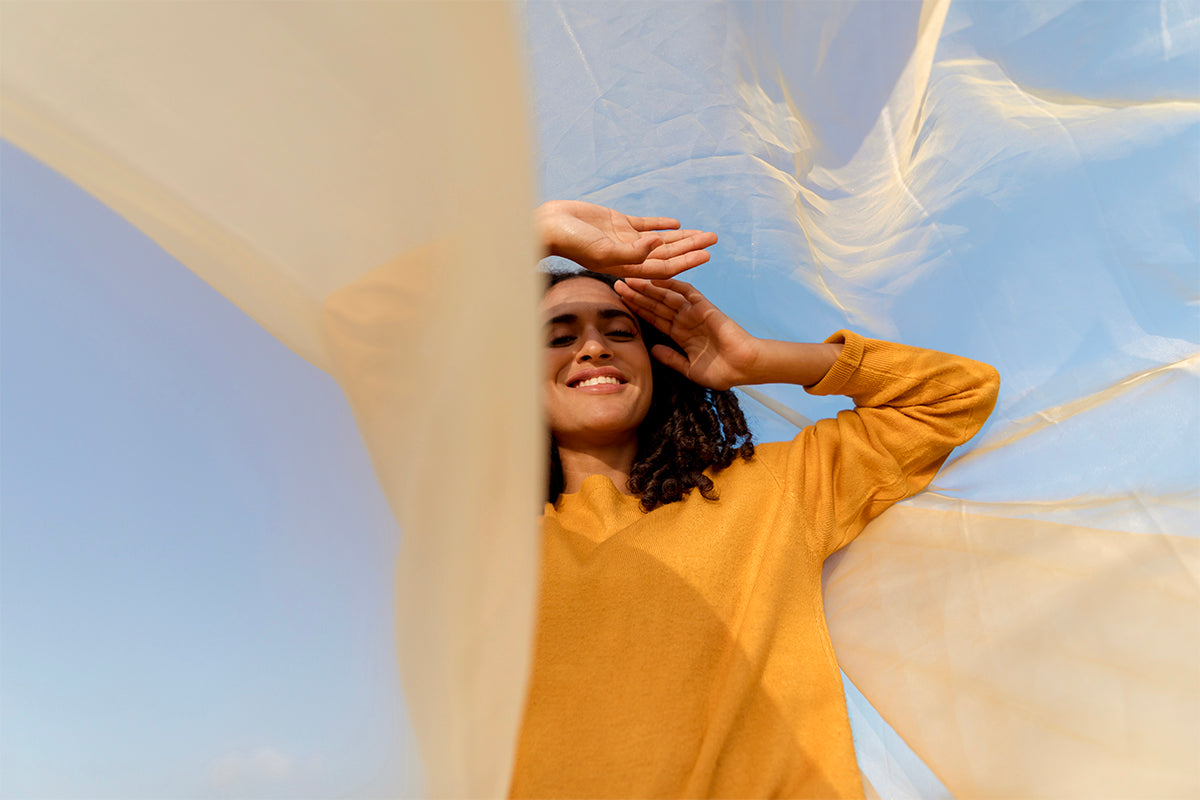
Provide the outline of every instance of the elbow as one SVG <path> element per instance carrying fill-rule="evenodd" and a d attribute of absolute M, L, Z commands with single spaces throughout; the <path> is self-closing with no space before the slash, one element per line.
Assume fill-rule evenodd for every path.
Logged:
<path fill-rule="evenodd" d="M 979 362 L 972 362 L 976 373 L 973 377 L 972 387 L 968 392 L 968 405 L 970 409 L 969 423 L 963 433 L 961 444 L 972 438 L 982 428 L 993 411 L 997 402 L 1001 381 L 1000 373 L 992 366 Z"/>
<path fill-rule="evenodd" d="M 985 411 L 984 417 L 989 416 L 994 408 L 998 398 L 1001 381 L 1000 372 L 990 365 L 981 363 L 981 405 Z"/>

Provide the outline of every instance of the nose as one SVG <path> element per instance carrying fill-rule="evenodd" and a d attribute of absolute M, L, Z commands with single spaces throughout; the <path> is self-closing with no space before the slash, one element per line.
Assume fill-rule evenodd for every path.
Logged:
<path fill-rule="evenodd" d="M 577 354 L 577 357 L 580 362 L 588 362 L 594 360 L 606 360 L 611 358 L 612 354 L 611 350 L 603 337 L 597 334 L 592 334 L 586 338 L 581 345 Z"/>

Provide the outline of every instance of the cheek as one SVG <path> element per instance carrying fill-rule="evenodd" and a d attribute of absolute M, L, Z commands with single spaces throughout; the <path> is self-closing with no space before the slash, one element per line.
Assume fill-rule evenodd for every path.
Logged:
<path fill-rule="evenodd" d="M 554 383 L 557 379 L 559 373 L 565 366 L 569 359 L 560 348 L 548 348 L 544 351 L 543 364 L 543 382 L 548 385 Z"/>
<path fill-rule="evenodd" d="M 626 354 L 625 363 L 637 374 L 638 383 L 642 390 L 638 399 L 637 407 L 638 423 L 639 425 L 648 413 L 651 405 L 654 388 L 652 358 L 643 346 L 639 346 L 637 350 L 632 350 Z"/>
<path fill-rule="evenodd" d="M 625 354 L 625 362 L 638 374 L 640 383 L 650 389 L 653 385 L 653 379 L 652 358 L 643 346 L 639 344 L 636 349 L 631 348 Z"/>
<path fill-rule="evenodd" d="M 569 355 L 564 355 L 562 350 L 556 349 L 548 349 L 544 357 L 543 368 L 542 401 L 544 412 L 548 417 L 553 418 L 555 410 L 555 406 L 561 399 L 557 390 L 560 374 L 569 364 Z"/>

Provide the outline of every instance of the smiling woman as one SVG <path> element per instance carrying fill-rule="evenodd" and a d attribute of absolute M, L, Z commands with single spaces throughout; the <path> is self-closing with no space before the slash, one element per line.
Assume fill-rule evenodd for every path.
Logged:
<path fill-rule="evenodd" d="M 678 227 L 675 219 L 649 218 L 603 231 L 579 218 L 608 222 L 634 219 L 594 205 L 558 203 L 539 209 L 540 228 L 566 234 L 568 251 L 613 274 L 565 273 L 552 276 L 541 304 L 545 346 L 543 388 L 551 446 L 551 481 L 543 518 L 542 582 L 534 668 L 511 792 L 513 796 L 863 796 L 837 664 L 829 640 L 820 593 L 822 563 L 892 504 L 925 488 L 952 449 L 978 432 L 994 405 L 999 383 L 995 369 L 969 359 L 838 333 L 823 343 L 791 343 L 754 338 L 688 284 L 668 277 L 708 259 L 701 251 L 717 238 L 699 231 L 658 241 L 646 229 Z M 805 429 L 791 442 L 753 446 L 732 386 L 763 383 L 797 383 L 815 394 L 850 395 L 857 407 Z"/>
<path fill-rule="evenodd" d="M 704 471 L 724 469 L 738 456 L 748 458 L 754 453 L 750 433 L 735 395 L 727 390 L 709 389 L 692 381 L 660 360 L 679 347 L 650 324 L 639 323 L 617 293 L 617 280 L 609 275 L 588 272 L 552 274 L 542 308 L 546 323 L 545 402 L 551 431 L 549 501 L 553 503 L 562 492 L 577 492 L 585 476 L 603 474 L 624 492 L 639 496 L 645 511 L 680 499 L 695 487 L 706 497 L 715 498 L 712 480 Z"/>
<path fill-rule="evenodd" d="M 612 450 L 613 455 L 600 458 L 603 465 L 635 456 L 638 428 L 648 412 L 653 391 L 650 357 L 634 319 L 614 291 L 598 281 L 579 278 L 558 283 L 548 291 L 541 304 L 547 320 L 546 392 L 545 401 L 550 424 L 562 456 L 570 458 L 577 453 L 606 453 Z M 571 483 L 567 490 L 576 490 L 578 485 Z"/>

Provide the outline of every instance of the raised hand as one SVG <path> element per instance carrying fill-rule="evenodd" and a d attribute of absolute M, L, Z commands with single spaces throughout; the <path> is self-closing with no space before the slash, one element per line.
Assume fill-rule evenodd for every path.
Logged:
<path fill-rule="evenodd" d="M 677 280 L 649 280 L 629 278 L 615 284 L 617 292 L 635 313 L 670 337 L 684 349 L 686 356 L 664 345 L 654 345 L 650 355 L 706 388 L 722 390 L 750 382 L 762 345 L 762 341 L 750 335 L 688 283 Z"/>
<path fill-rule="evenodd" d="M 716 233 L 697 230 L 681 230 L 679 221 L 671 218 L 629 216 L 605 207 L 581 201 L 549 201 L 535 212 L 535 221 L 543 243 L 550 254 L 565 257 L 590 270 L 625 277 L 668 278 L 709 261 L 709 254 L 704 250 L 717 242 Z"/>

